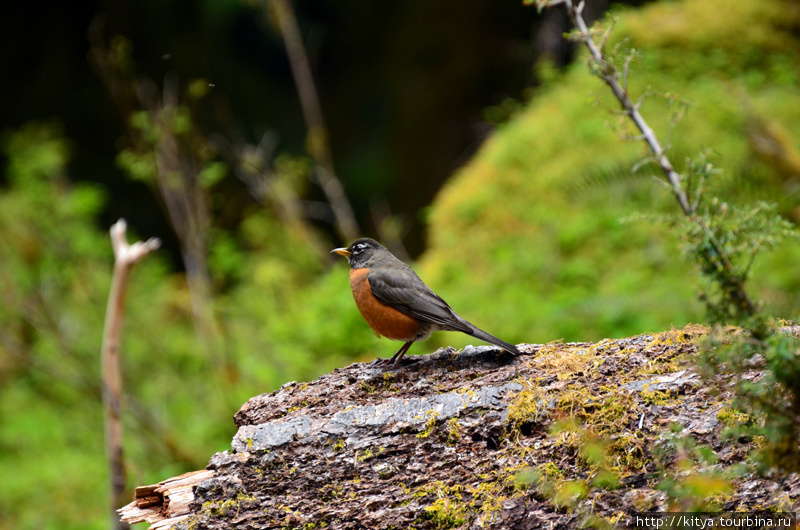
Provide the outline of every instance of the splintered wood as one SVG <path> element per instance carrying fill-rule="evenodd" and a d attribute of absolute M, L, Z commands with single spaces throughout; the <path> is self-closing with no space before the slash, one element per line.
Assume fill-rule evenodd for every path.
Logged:
<path fill-rule="evenodd" d="M 189 516 L 189 505 L 194 497 L 192 490 L 194 485 L 214 476 L 214 472 L 210 470 L 192 471 L 149 486 L 141 486 L 136 488 L 134 501 L 118 510 L 121 520 L 130 524 L 146 522 L 151 524 L 150 530 L 167 530 L 182 520 Z"/>

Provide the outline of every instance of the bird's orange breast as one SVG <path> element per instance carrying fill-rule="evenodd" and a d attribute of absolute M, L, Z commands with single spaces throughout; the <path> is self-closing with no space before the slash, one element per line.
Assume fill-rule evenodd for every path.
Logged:
<path fill-rule="evenodd" d="M 369 268 L 351 269 L 350 274 L 351 287 L 356 304 L 362 315 L 376 335 L 396 340 L 408 341 L 416 338 L 420 325 L 417 320 L 379 301 L 373 294 L 368 280 Z"/>

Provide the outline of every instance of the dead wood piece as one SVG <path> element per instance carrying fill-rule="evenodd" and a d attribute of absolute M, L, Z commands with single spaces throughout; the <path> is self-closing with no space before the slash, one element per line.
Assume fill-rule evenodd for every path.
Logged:
<path fill-rule="evenodd" d="M 137 499 L 144 498 L 150 496 L 154 494 L 158 485 L 149 485 L 145 486 L 140 486 L 135 488 L 135 493 L 134 497 Z"/>
<path fill-rule="evenodd" d="M 168 530 L 172 528 L 180 522 L 189 517 L 189 513 L 184 515 L 178 516 L 162 520 L 150 526 L 149 530 Z"/>
<path fill-rule="evenodd" d="M 160 506 L 163 502 L 163 497 L 160 495 L 150 495 L 152 496 L 140 497 L 136 498 L 134 502 L 135 502 L 138 508 L 146 508 L 154 506 Z"/>
<path fill-rule="evenodd" d="M 157 484 L 137 487 L 134 501 L 118 510 L 121 520 L 130 524 L 145 522 L 152 524 L 151 529 L 156 530 L 163 530 L 170 528 L 189 515 L 189 505 L 194 500 L 193 486 L 214 476 L 214 471 L 208 470 L 198 470 L 168 479 Z"/>

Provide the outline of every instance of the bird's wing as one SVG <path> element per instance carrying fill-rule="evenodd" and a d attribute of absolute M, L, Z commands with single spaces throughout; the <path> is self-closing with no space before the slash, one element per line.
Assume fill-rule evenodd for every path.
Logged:
<path fill-rule="evenodd" d="M 368 280 L 373 293 L 379 301 L 394 308 L 403 313 L 425 322 L 439 324 L 458 331 L 471 332 L 473 328 L 455 313 L 443 299 L 437 295 L 409 268 L 395 268 L 390 270 L 374 270 L 369 273 Z"/>

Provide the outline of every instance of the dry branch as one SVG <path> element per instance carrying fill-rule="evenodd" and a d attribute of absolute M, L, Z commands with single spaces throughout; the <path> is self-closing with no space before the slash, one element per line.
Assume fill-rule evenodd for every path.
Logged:
<path fill-rule="evenodd" d="M 345 194 L 344 189 L 334 170 L 327 128 L 325 124 L 318 95 L 294 12 L 288 0 L 267 0 L 265 5 L 268 13 L 274 18 L 284 41 L 308 131 L 307 143 L 309 151 L 317 166 L 316 177 L 331 207 L 339 237 L 344 241 L 352 241 L 360 236 L 360 231 L 352 208 Z"/>
<path fill-rule="evenodd" d="M 125 476 L 122 445 L 121 404 L 122 386 L 120 366 L 120 340 L 124 314 L 124 307 L 129 275 L 133 265 L 161 245 L 159 239 L 152 238 L 145 242 L 137 242 L 129 246 L 126 239 L 126 222 L 121 219 L 111 227 L 110 232 L 115 259 L 111 287 L 107 307 L 101 355 L 106 454 L 109 471 L 109 484 L 111 497 L 112 521 L 112 528 L 123 529 L 128 527 L 117 520 L 115 509 L 124 502 Z"/>

